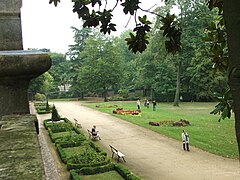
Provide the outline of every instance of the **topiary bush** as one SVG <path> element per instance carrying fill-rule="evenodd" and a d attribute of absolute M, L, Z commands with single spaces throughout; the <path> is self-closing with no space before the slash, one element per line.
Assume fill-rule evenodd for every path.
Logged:
<path fill-rule="evenodd" d="M 43 101 L 47 98 L 46 97 L 45 95 L 40 93 L 36 93 L 34 96 L 35 100 L 38 101 Z"/>
<path fill-rule="evenodd" d="M 52 118 L 51 116 L 52 121 L 59 121 L 60 119 L 60 115 L 59 115 L 57 110 L 55 106 L 53 104 L 52 111 Z"/>
<path fill-rule="evenodd" d="M 49 111 L 50 113 L 50 107 L 47 99 L 46 106 L 46 111 Z"/>

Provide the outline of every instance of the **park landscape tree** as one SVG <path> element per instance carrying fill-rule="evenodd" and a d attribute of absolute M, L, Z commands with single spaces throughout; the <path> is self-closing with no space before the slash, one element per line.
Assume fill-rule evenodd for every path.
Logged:
<path fill-rule="evenodd" d="M 107 101 L 107 91 L 114 89 L 119 86 L 122 75 L 122 69 L 121 62 L 118 57 L 119 57 L 114 40 L 110 39 L 101 33 L 97 32 L 90 36 L 85 42 L 86 44 L 84 48 L 81 53 L 82 62 L 79 71 L 78 79 L 82 85 L 84 84 L 86 89 L 90 90 L 90 91 L 95 93 L 100 92 L 102 93 L 105 101 Z M 88 53 L 91 52 L 91 54 Z"/>
<path fill-rule="evenodd" d="M 223 16 L 223 21 L 220 22 L 225 24 L 227 35 L 227 42 L 229 58 L 228 59 L 220 57 L 216 59 L 218 64 L 226 64 L 228 77 L 228 82 L 233 101 L 233 106 L 235 118 L 235 127 L 237 140 L 238 144 L 239 153 L 240 155 L 240 98 L 239 94 L 240 90 L 240 63 L 239 59 L 240 55 L 240 36 L 239 32 L 240 26 L 239 20 L 240 2 L 239 0 L 206 0 L 210 9 L 217 7 L 219 10 L 219 14 Z M 104 33 L 110 33 L 116 30 L 115 25 L 111 21 L 112 16 L 112 12 L 115 8 L 107 10 L 103 8 L 103 11 L 98 11 L 92 10 L 91 14 L 88 6 L 93 6 L 93 7 L 97 5 L 102 6 L 101 0 L 78 1 L 76 0 L 74 3 L 73 11 L 78 13 L 79 17 L 84 20 L 84 26 L 91 27 L 95 27 L 100 26 L 100 31 Z M 129 47 L 132 51 L 136 53 L 137 51 L 142 52 L 146 49 L 146 45 L 149 43 L 147 34 L 150 30 L 149 21 L 147 21 L 146 17 L 139 17 L 139 22 L 134 30 L 135 34 L 131 33 L 131 36 L 127 40 Z M 180 39 L 181 31 L 174 26 L 172 26 L 174 21 L 168 21 L 171 16 L 169 16 L 164 18 L 166 19 L 165 23 L 164 28 L 165 29 L 164 33 L 168 39 L 166 42 L 168 52 L 175 52 L 181 49 L 181 44 Z M 143 10 L 140 6 L 140 0 L 116 0 L 116 5 L 120 4 L 123 8 L 123 13 L 133 15 L 139 10 Z M 232 108 L 229 104 L 226 97 L 226 102 L 219 108 L 219 112 L 221 112 L 223 117 L 230 117 Z M 54 3 L 57 7 L 57 3 L 61 0 L 50 0 L 50 3 Z"/>

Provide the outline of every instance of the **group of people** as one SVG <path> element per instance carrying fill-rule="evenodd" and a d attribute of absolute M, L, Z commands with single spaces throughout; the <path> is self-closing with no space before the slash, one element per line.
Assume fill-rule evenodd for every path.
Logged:
<path fill-rule="evenodd" d="M 149 107 L 149 103 L 150 104 L 148 99 L 145 98 L 144 103 L 144 107 L 150 108 Z M 152 101 L 153 107 L 153 111 L 156 111 L 156 100 L 154 100 Z M 137 109 L 140 110 L 140 104 L 141 106 L 140 100 L 139 98 L 137 101 Z"/>

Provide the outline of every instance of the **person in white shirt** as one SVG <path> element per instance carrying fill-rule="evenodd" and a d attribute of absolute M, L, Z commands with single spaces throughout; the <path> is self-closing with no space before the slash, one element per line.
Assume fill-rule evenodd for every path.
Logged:
<path fill-rule="evenodd" d="M 137 102 L 137 109 L 140 110 L 140 99 L 138 99 Z"/>
<path fill-rule="evenodd" d="M 183 149 L 189 151 L 190 151 L 189 146 L 189 136 L 187 132 L 185 131 L 187 130 L 183 130 L 182 135 Z"/>

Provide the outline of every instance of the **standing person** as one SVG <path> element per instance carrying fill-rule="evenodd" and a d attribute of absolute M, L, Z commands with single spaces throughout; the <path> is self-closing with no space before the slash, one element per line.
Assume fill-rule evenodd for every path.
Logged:
<path fill-rule="evenodd" d="M 144 103 L 144 107 L 147 107 L 147 99 L 145 97 Z"/>
<path fill-rule="evenodd" d="M 149 101 L 147 99 L 146 104 L 147 108 L 149 108 Z"/>
<path fill-rule="evenodd" d="M 153 111 L 156 111 L 156 100 L 154 100 L 152 101 L 153 107 Z"/>
<path fill-rule="evenodd" d="M 138 99 L 137 102 L 137 109 L 140 110 L 140 99 Z"/>
<path fill-rule="evenodd" d="M 189 151 L 190 151 L 189 148 L 189 137 L 187 132 L 185 131 L 187 130 L 183 130 L 182 135 L 183 149 Z"/>

